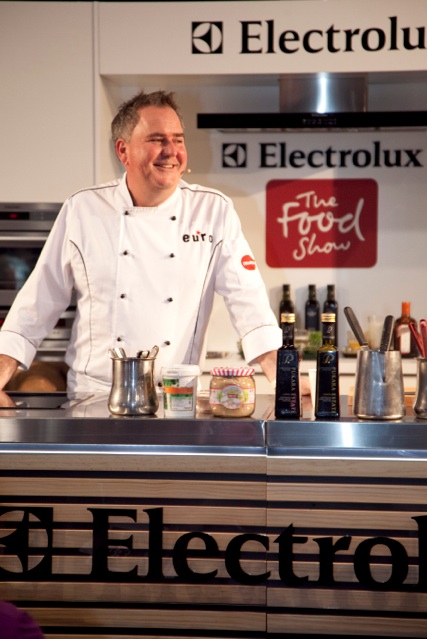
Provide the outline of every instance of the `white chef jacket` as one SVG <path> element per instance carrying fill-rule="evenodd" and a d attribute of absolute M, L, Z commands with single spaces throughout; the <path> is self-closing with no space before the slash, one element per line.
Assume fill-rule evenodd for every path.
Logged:
<path fill-rule="evenodd" d="M 276 349 L 281 345 L 281 332 L 270 306 L 265 288 L 230 198 L 216 190 L 181 181 L 173 195 L 157 207 L 137 207 L 133 205 L 124 174 L 121 179 L 77 192 L 64 203 L 32 273 L 18 295 L 0 331 L 0 352 L 18 360 L 24 369 L 29 367 L 41 342 L 55 325 L 60 315 L 70 304 L 73 288 L 76 293 L 76 314 L 65 359 L 70 368 L 68 386 L 70 391 L 109 390 L 112 379 L 112 367 L 108 352 L 111 347 L 123 347 L 129 357 L 158 344 L 160 350 L 156 360 L 155 375 L 158 383 L 162 364 L 199 364 L 204 355 L 206 331 L 215 292 L 223 297 L 248 362 L 268 351 Z"/>

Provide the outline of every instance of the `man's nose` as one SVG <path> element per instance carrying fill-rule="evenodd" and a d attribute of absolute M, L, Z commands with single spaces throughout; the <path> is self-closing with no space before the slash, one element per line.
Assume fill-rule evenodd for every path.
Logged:
<path fill-rule="evenodd" d="M 175 154 L 176 152 L 176 146 L 173 140 L 171 139 L 165 139 L 163 142 L 162 152 L 169 154 Z"/>

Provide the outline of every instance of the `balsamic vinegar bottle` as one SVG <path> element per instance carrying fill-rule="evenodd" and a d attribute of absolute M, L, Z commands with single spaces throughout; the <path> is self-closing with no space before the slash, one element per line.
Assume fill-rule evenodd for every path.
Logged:
<path fill-rule="evenodd" d="M 283 313 L 281 317 L 281 321 L 283 340 L 283 345 L 277 350 L 277 367 L 276 380 L 275 403 L 275 413 L 276 419 L 299 419 L 301 416 L 301 404 L 299 384 L 299 353 L 294 344 L 294 335 L 295 313 Z"/>
<path fill-rule="evenodd" d="M 335 285 L 329 284 L 327 287 L 327 297 L 324 303 L 323 309 L 323 313 L 335 313 L 335 346 L 338 346 L 338 305 L 337 301 L 335 297 Z"/>
<path fill-rule="evenodd" d="M 295 311 L 294 305 L 291 299 L 290 292 L 290 284 L 283 284 L 283 288 L 282 297 L 279 308 L 279 324 L 281 324 L 281 317 L 283 313 L 294 313 Z"/>
<path fill-rule="evenodd" d="M 317 358 L 316 393 L 315 406 L 315 417 L 319 419 L 336 419 L 340 417 L 339 391 L 338 349 L 335 345 L 335 316 L 332 312 L 331 314 L 322 314 L 321 318 L 322 324 L 322 346 L 318 349 Z"/>
<path fill-rule="evenodd" d="M 312 284 L 309 287 L 309 292 L 305 307 L 305 329 L 310 331 L 316 331 L 320 330 L 320 308 L 319 303 L 316 296 L 316 285 Z"/>

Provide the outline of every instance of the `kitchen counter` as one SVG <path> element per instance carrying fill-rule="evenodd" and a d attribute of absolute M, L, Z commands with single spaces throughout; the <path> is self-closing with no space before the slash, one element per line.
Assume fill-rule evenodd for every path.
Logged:
<path fill-rule="evenodd" d="M 358 636 L 427 637 L 427 588 L 425 571 L 427 527 L 427 421 L 415 420 L 409 409 L 407 417 L 396 422 L 360 421 L 351 415 L 346 396 L 341 398 L 342 418 L 336 421 L 315 421 L 309 397 L 305 397 L 302 421 L 275 421 L 272 396 L 258 395 L 254 416 L 240 420 L 222 419 L 200 411 L 194 419 L 164 419 L 162 407 L 155 416 L 122 418 L 109 414 L 106 395 L 55 397 L 65 408 L 0 410 L 0 596 L 26 608 L 40 623 L 47 639 L 114 636 L 192 637 L 197 636 L 260 637 L 346 635 L 357 624 Z"/>

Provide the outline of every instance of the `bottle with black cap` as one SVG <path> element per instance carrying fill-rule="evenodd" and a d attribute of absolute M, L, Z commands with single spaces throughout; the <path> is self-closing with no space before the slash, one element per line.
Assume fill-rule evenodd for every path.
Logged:
<path fill-rule="evenodd" d="M 309 331 L 320 331 L 320 308 L 318 300 L 317 301 L 316 285 L 310 283 L 309 287 L 308 298 L 305 305 L 305 329 Z"/>
<path fill-rule="evenodd" d="M 282 297 L 279 308 L 279 324 L 281 324 L 281 317 L 283 313 L 295 313 L 294 304 L 291 299 L 290 288 L 290 284 L 283 284 L 282 289 Z"/>
<path fill-rule="evenodd" d="M 329 284 L 327 287 L 327 297 L 324 303 L 323 309 L 323 313 L 335 313 L 335 346 L 338 346 L 338 304 L 335 295 L 335 285 Z"/>
<path fill-rule="evenodd" d="M 299 419 L 301 416 L 301 404 L 299 382 L 299 353 L 294 344 L 294 337 L 295 313 L 283 313 L 281 317 L 281 321 L 283 340 L 282 346 L 277 350 L 277 366 L 275 400 L 275 413 L 276 419 Z"/>
<path fill-rule="evenodd" d="M 339 389 L 338 350 L 335 344 L 335 314 L 322 314 L 321 318 L 322 324 L 322 345 L 317 352 L 317 369 L 316 384 L 315 417 L 318 419 L 337 419 L 340 415 Z"/>

